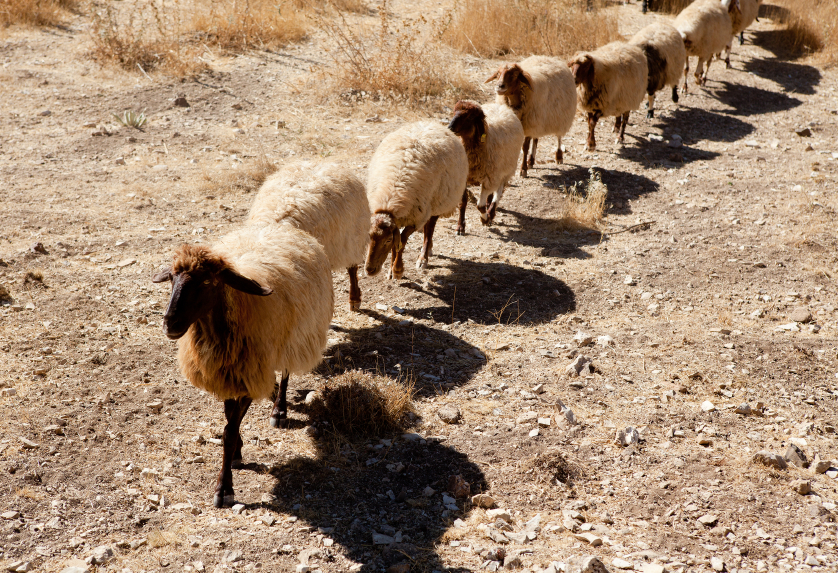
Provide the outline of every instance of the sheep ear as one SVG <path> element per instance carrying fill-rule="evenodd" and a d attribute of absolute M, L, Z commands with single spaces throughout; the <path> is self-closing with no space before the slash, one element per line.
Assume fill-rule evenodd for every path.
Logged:
<path fill-rule="evenodd" d="M 220 276 L 221 280 L 230 287 L 245 293 L 258 296 L 267 296 L 273 293 L 272 289 L 268 287 L 264 287 L 257 282 L 242 275 L 229 268 L 227 268 L 221 271 Z"/>
<path fill-rule="evenodd" d="M 173 280 L 172 279 L 172 275 L 171 268 L 166 269 L 153 275 L 151 279 L 153 283 L 159 283 Z"/>
<path fill-rule="evenodd" d="M 521 83 L 525 84 L 528 88 L 532 89 L 532 79 L 530 75 L 526 72 L 522 70 L 520 75 L 520 79 Z"/>
<path fill-rule="evenodd" d="M 488 83 L 499 78 L 501 73 L 501 72 L 500 68 L 494 72 L 494 74 L 484 81 L 484 83 Z"/>

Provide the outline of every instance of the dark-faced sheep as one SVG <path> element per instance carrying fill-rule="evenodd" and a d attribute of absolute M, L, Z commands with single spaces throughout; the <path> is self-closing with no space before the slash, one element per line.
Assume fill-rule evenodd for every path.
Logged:
<path fill-rule="evenodd" d="M 498 79 L 496 90 L 496 102 L 510 107 L 521 121 L 525 138 L 522 145 L 523 157 L 520 173 L 522 177 L 527 177 L 527 170 L 535 165 L 536 150 L 539 138 L 549 135 L 556 135 L 558 142 L 555 158 L 558 165 L 563 162 L 561 143 L 562 137 L 571 129 L 576 110 L 576 97 L 574 81 L 566 65 L 560 59 L 544 56 L 531 56 L 516 64 L 503 64 L 485 83 Z M 528 149 L 532 140 L 532 150 Z"/>
<path fill-rule="evenodd" d="M 255 199 L 247 219 L 246 223 L 287 221 L 313 236 L 323 245 L 333 270 L 346 269 L 350 280 L 349 297 L 350 310 L 356 311 L 360 308 L 361 296 L 357 275 L 358 266 L 363 264 L 369 238 L 370 209 L 364 185 L 349 169 L 334 163 L 295 162 L 284 166 L 264 182 Z"/>
<path fill-rule="evenodd" d="M 505 186 L 515 173 L 519 151 L 524 140 L 524 135 L 521 123 L 509 106 L 493 103 L 481 105 L 472 101 L 459 101 L 455 106 L 453 117 L 448 128 L 460 137 L 468 158 L 468 185 L 481 185 L 481 191 L 477 206 L 483 225 L 489 224 L 494 220 L 498 205 L 503 195 Z M 465 214 L 468 201 L 467 193 L 463 193 L 456 233 L 462 236 L 465 232 Z"/>
<path fill-rule="evenodd" d="M 172 266 L 151 278 L 155 282 L 172 281 L 172 291 L 163 321 L 163 331 L 169 339 L 178 339 L 178 362 L 183 375 L 195 386 L 223 401 L 226 424 L 223 437 L 223 459 L 213 501 L 216 508 L 232 504 L 234 500 L 232 468 L 241 464 L 242 455 L 241 422 L 253 400 L 270 399 L 276 390 L 276 371 L 284 372 L 271 417 L 277 426 L 286 418 L 286 393 L 289 374 L 308 372 L 320 362 L 333 310 L 333 294 L 329 261 L 320 243 L 307 233 L 284 223 L 279 225 L 250 226 L 226 235 L 212 247 L 184 245 L 176 251 Z"/>
<path fill-rule="evenodd" d="M 618 142 L 623 142 L 630 111 L 639 107 L 646 93 L 648 80 L 648 66 L 645 54 L 637 45 L 621 42 L 612 42 L 592 52 L 583 52 L 576 55 L 567 63 L 574 77 L 577 88 L 579 107 L 587 113 L 588 128 L 587 149 L 592 152 L 596 149 L 595 130 L 598 120 L 605 116 L 616 116 L 615 131 L 618 135 Z"/>
<path fill-rule="evenodd" d="M 371 212 L 370 241 L 365 268 L 368 275 L 375 275 L 380 271 L 388 255 L 392 252 L 392 262 L 389 276 L 399 280 L 404 272 L 402 253 L 409 236 L 420 227 L 424 229 L 424 244 L 416 264 L 417 270 L 425 267 L 432 252 L 432 238 L 436 222 L 440 216 L 447 217 L 455 212 L 465 191 L 468 172 L 468 159 L 460 139 L 443 125 L 426 121 L 406 125 L 385 137 L 377 149 L 370 163 L 367 190 Z"/>

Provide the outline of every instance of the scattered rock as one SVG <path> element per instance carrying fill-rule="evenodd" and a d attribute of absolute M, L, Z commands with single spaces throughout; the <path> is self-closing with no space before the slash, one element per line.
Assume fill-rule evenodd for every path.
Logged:
<path fill-rule="evenodd" d="M 21 436 L 17 437 L 21 443 L 23 448 L 26 449 L 37 449 L 39 446 L 39 444 Z"/>
<path fill-rule="evenodd" d="M 611 336 L 607 335 L 597 336 L 597 345 L 607 347 L 614 346 L 614 340 Z"/>
<path fill-rule="evenodd" d="M 816 455 L 815 461 L 811 465 L 812 470 L 816 474 L 822 474 L 826 473 L 829 469 L 831 465 L 829 461 L 819 459 Z"/>
<path fill-rule="evenodd" d="M 539 426 L 542 427 L 549 427 L 551 424 L 551 420 L 550 416 L 545 418 L 538 418 L 537 421 Z"/>
<path fill-rule="evenodd" d="M 777 454 L 774 454 L 764 450 L 754 454 L 753 461 L 760 464 L 777 469 L 787 469 L 787 463 L 785 459 Z"/>
<path fill-rule="evenodd" d="M 32 568 L 30 562 L 26 561 L 18 560 L 10 563 L 6 566 L 6 570 L 11 572 L 20 573 L 25 573 L 31 571 Z"/>
<path fill-rule="evenodd" d="M 583 355 L 578 355 L 565 369 L 565 374 L 571 377 L 577 377 L 583 374 L 592 374 L 592 359 Z"/>
<path fill-rule="evenodd" d="M 87 573 L 91 570 L 89 565 L 83 561 L 79 559 L 70 559 L 64 563 L 64 567 L 59 573 Z"/>
<path fill-rule="evenodd" d="M 634 565 L 630 562 L 620 558 L 614 558 L 611 565 L 618 569 L 624 569 L 629 570 L 634 569 Z"/>
<path fill-rule="evenodd" d="M 720 572 L 725 570 L 725 564 L 723 560 L 719 557 L 713 556 L 710 560 L 710 564 L 712 569 Z"/>
<path fill-rule="evenodd" d="M 453 404 L 445 404 L 437 410 L 437 416 L 444 422 L 448 424 L 455 424 L 461 419 L 461 413 L 458 407 Z"/>
<path fill-rule="evenodd" d="M 565 573 L 608 573 L 607 569 L 597 556 L 589 555 L 570 558 L 567 562 L 565 570 Z"/>
<path fill-rule="evenodd" d="M 474 495 L 471 500 L 474 506 L 479 507 L 486 509 L 490 509 L 495 507 L 496 501 L 492 497 L 484 493 Z"/>
<path fill-rule="evenodd" d="M 791 488 L 799 494 L 802 495 L 807 495 L 812 491 L 811 484 L 808 480 L 802 479 L 797 479 L 790 483 Z"/>
<path fill-rule="evenodd" d="M 636 281 L 635 280 L 631 275 L 626 275 L 623 281 L 623 284 L 628 286 L 632 286 L 636 285 Z"/>
<path fill-rule="evenodd" d="M 21 516 L 20 512 L 16 511 L 8 511 L 1 514 L 0 515 L 3 519 L 8 520 L 12 520 L 17 519 Z"/>
<path fill-rule="evenodd" d="M 177 107 L 181 107 L 186 108 L 190 107 L 190 104 L 184 96 L 179 96 L 181 97 L 177 97 L 174 101 L 174 106 Z"/>
<path fill-rule="evenodd" d="M 807 127 L 803 127 L 795 130 L 795 132 L 798 136 L 803 137 L 809 137 L 813 134 L 812 133 L 811 129 Z"/>
<path fill-rule="evenodd" d="M 448 491 L 456 498 L 463 498 L 469 496 L 471 493 L 471 486 L 460 474 L 450 476 L 448 482 Z"/>
<path fill-rule="evenodd" d="M 99 546 L 94 549 L 91 554 L 86 560 L 87 563 L 93 565 L 99 565 L 104 564 L 111 560 L 114 556 L 113 550 L 110 546 L 102 545 L 104 546 Z"/>
<path fill-rule="evenodd" d="M 809 323 L 812 319 L 812 314 L 807 308 L 799 307 L 795 308 L 789 316 L 789 320 L 799 323 Z"/>
<path fill-rule="evenodd" d="M 706 514 L 699 518 L 698 517 L 698 522 L 707 527 L 712 527 L 718 520 L 718 516 L 711 514 Z"/>
<path fill-rule="evenodd" d="M 588 543 L 593 547 L 597 547 L 603 543 L 602 539 L 596 535 L 590 532 L 582 532 L 584 533 L 572 534 L 575 538 Z"/>
<path fill-rule="evenodd" d="M 387 545 L 391 544 L 395 541 L 394 537 L 379 533 L 373 532 L 372 536 L 373 544 L 376 545 Z"/>
<path fill-rule="evenodd" d="M 507 522 L 511 522 L 512 520 L 511 514 L 507 509 L 489 509 L 486 513 L 489 518 L 494 520 L 499 519 L 503 520 Z"/>
<path fill-rule="evenodd" d="M 530 411 L 522 414 L 516 418 L 516 424 L 521 425 L 530 423 L 538 419 L 538 413 Z"/>
<path fill-rule="evenodd" d="M 576 343 L 578 347 L 582 347 L 590 345 L 593 343 L 594 338 L 592 335 L 578 331 L 573 338 Z"/>
<path fill-rule="evenodd" d="M 716 409 L 714 404 L 712 402 L 708 401 L 704 401 L 701 405 L 701 410 L 705 412 L 712 412 Z"/>
<path fill-rule="evenodd" d="M 752 415 L 753 411 L 749 404 L 743 403 L 736 407 L 735 413 L 747 416 L 748 415 Z"/>
<path fill-rule="evenodd" d="M 794 444 L 790 444 L 787 449 L 784 456 L 785 460 L 801 468 L 805 468 L 809 466 L 809 463 L 806 455 L 801 448 Z"/>
<path fill-rule="evenodd" d="M 640 436 L 638 431 L 633 427 L 629 426 L 624 429 L 617 431 L 615 438 L 615 443 L 624 447 L 626 447 L 640 443 Z"/>

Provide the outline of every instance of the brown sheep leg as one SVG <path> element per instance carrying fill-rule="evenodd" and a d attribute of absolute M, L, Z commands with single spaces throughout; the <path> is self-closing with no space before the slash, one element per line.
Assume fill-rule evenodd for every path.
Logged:
<path fill-rule="evenodd" d="M 622 118 L 621 127 L 619 135 L 619 142 L 624 144 L 624 135 L 626 127 L 627 126 L 630 113 L 629 111 L 622 114 Z"/>
<path fill-rule="evenodd" d="M 587 115 L 588 129 L 587 146 L 587 150 L 593 152 L 596 148 L 595 133 L 595 129 L 598 121 L 601 116 L 601 112 L 595 111 L 597 112 L 589 112 Z"/>
<path fill-rule="evenodd" d="M 234 494 L 232 474 L 233 463 L 241 461 L 241 443 L 240 428 L 241 422 L 253 399 L 247 396 L 236 399 L 229 399 L 224 401 L 224 409 L 227 422 L 223 435 L 223 452 L 222 467 L 218 477 L 213 503 L 217 509 L 234 503 Z"/>
<path fill-rule="evenodd" d="M 391 271 L 392 271 L 392 277 L 397 280 L 401 279 L 403 277 L 404 267 L 402 258 L 404 249 L 408 238 L 416 229 L 414 226 L 410 226 L 403 229 L 401 235 L 401 247 L 394 258 Z"/>
<path fill-rule="evenodd" d="M 694 76 L 696 80 L 696 84 L 700 86 L 704 83 L 703 77 L 706 77 L 706 71 L 703 75 L 702 72 L 704 69 L 704 62 L 700 57 L 695 69 Z"/>
<path fill-rule="evenodd" d="M 433 243 L 432 238 L 438 217 L 433 215 L 425 225 L 423 230 L 424 240 L 423 247 L 420 256 L 417 260 L 416 266 L 417 270 L 422 269 L 427 267 L 429 256 L 431 256 Z"/>
<path fill-rule="evenodd" d="M 688 87 L 689 65 L 689 56 L 687 56 L 685 65 L 684 78 L 684 83 L 683 90 L 684 94 L 688 94 Z"/>
<path fill-rule="evenodd" d="M 528 166 L 530 168 L 534 167 L 535 163 L 536 150 L 538 143 L 538 139 L 534 138 L 532 141 L 532 147 L 531 152 L 529 157 Z"/>
<path fill-rule="evenodd" d="M 563 156 L 561 138 L 560 136 L 558 139 L 558 144 L 555 156 L 556 158 L 556 163 L 559 164 L 563 164 Z"/>
<path fill-rule="evenodd" d="M 274 400 L 274 406 L 269 421 L 271 427 L 276 428 L 288 428 L 287 415 L 287 408 L 286 397 L 288 385 L 289 374 L 283 373 L 278 391 Z"/>
<path fill-rule="evenodd" d="M 466 226 L 465 221 L 465 215 L 468 202 L 468 191 L 466 190 L 463 194 L 461 201 L 459 205 L 459 215 L 458 222 L 456 230 L 456 235 L 465 235 L 465 230 Z"/>
<path fill-rule="evenodd" d="M 349 292 L 349 304 L 350 310 L 356 312 L 360 310 L 361 302 L 362 299 L 357 276 L 358 266 L 355 265 L 347 268 L 350 283 Z"/>
<path fill-rule="evenodd" d="M 706 84 L 707 75 L 709 71 L 709 67 L 714 59 L 713 55 L 707 60 L 702 77 L 702 85 Z M 718 55 L 717 54 L 716 59 L 718 59 Z"/>
<path fill-rule="evenodd" d="M 614 133 L 619 134 L 621 125 L 622 117 L 621 115 L 617 115 L 615 118 L 615 123 L 614 127 L 612 131 Z"/>
<path fill-rule="evenodd" d="M 527 170 L 528 156 L 531 139 L 532 138 L 527 137 L 526 136 L 522 147 L 523 153 L 523 159 L 520 172 L 521 177 L 527 178 Z"/>

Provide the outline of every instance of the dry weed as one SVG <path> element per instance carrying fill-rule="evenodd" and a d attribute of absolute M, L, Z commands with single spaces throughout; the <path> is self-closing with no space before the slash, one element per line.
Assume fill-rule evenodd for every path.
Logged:
<path fill-rule="evenodd" d="M 557 220 L 559 228 L 566 230 L 598 229 L 603 217 L 608 190 L 597 171 L 591 168 L 588 183 L 579 182 L 566 189 L 567 195 L 566 199 L 562 206 Z"/>
<path fill-rule="evenodd" d="M 309 407 L 308 412 L 313 419 L 327 421 L 335 432 L 348 437 L 378 435 L 401 431 L 409 426 L 407 414 L 413 411 L 414 384 L 412 380 L 392 380 L 359 371 L 347 371 L 328 380 Z"/>
<path fill-rule="evenodd" d="M 766 47 L 785 57 L 791 58 L 805 56 L 819 52 L 818 60 L 831 65 L 838 62 L 838 0 L 812 0 L 802 3 L 797 0 L 773 0 L 771 4 L 763 4 L 761 15 L 768 17 L 782 28 L 769 34 L 763 34 Z"/>
<path fill-rule="evenodd" d="M 209 0 L 208 5 L 199 9 L 191 24 L 191 31 L 203 41 L 220 47 L 227 50 L 241 51 L 253 48 L 262 49 L 286 45 L 300 40 L 305 37 L 307 28 L 305 17 L 300 9 L 292 3 L 285 3 L 274 0 Z"/>
<path fill-rule="evenodd" d="M 427 102 L 433 98 L 443 97 L 453 100 L 472 95 L 475 88 L 456 59 L 445 51 L 429 31 L 424 18 L 416 22 L 396 22 L 388 12 L 386 0 L 378 6 L 379 23 L 372 31 L 356 31 L 340 13 L 336 19 L 328 19 L 321 15 L 315 16 L 316 23 L 335 45 L 329 53 L 336 67 L 328 76 L 344 98 L 359 101 L 369 98 L 376 100 L 391 100 L 414 105 Z"/>
<path fill-rule="evenodd" d="M 553 484 L 557 482 L 566 484 L 571 480 L 579 475 L 578 469 L 568 462 L 561 452 L 554 449 L 539 453 L 524 463 L 524 468 L 527 474 L 531 474 L 536 482 L 541 483 L 547 482 Z"/>
<path fill-rule="evenodd" d="M 257 157 L 255 161 L 243 164 L 241 168 L 227 171 L 221 174 L 214 172 L 203 172 L 202 179 L 199 190 L 205 194 L 219 196 L 224 194 L 238 191 L 247 192 L 255 191 L 264 183 L 265 179 L 278 169 L 276 165 L 268 159 L 263 152 Z"/>
<path fill-rule="evenodd" d="M 511 54 L 519 58 L 533 54 L 557 56 L 568 56 L 579 50 L 590 50 L 619 38 L 617 18 L 602 10 L 604 1 L 581 2 L 576 0 L 463 0 L 456 4 L 449 16 L 449 20 L 441 38 L 456 49 L 483 57 L 492 57 Z"/>
<path fill-rule="evenodd" d="M 57 26 L 65 19 L 68 11 L 76 11 L 78 7 L 78 0 L 0 0 L 0 26 L 5 27 L 16 25 L 39 26 Z"/>

